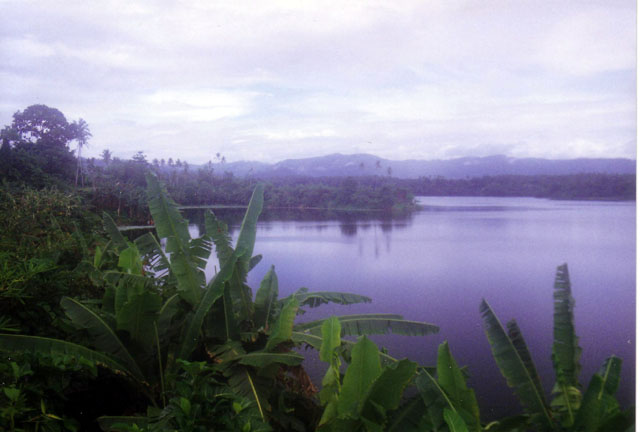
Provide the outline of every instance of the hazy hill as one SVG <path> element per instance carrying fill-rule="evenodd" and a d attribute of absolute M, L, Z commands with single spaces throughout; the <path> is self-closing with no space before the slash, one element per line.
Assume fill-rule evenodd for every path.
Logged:
<path fill-rule="evenodd" d="M 289 159 L 273 164 L 246 161 L 227 163 L 222 166 L 214 165 L 216 171 L 223 170 L 232 172 L 236 177 L 249 175 L 263 177 L 300 176 L 322 177 L 327 176 L 340 176 L 389 175 L 400 178 L 411 178 L 441 176 L 447 178 L 458 178 L 512 174 L 519 175 L 560 175 L 586 173 L 635 174 L 636 162 L 630 159 L 591 159 L 585 158 L 556 160 L 536 158 L 513 158 L 501 155 L 484 157 L 468 157 L 446 160 L 412 160 L 394 161 L 367 154 L 333 154 L 324 156 L 299 159 Z"/>

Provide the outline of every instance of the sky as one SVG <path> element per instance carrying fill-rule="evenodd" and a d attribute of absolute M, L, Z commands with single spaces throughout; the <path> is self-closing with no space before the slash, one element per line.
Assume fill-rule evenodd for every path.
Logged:
<path fill-rule="evenodd" d="M 82 155 L 98 157 L 105 148 L 123 159 L 143 150 L 149 160 L 172 157 L 198 164 L 213 160 L 218 152 L 229 161 L 250 160 L 267 162 L 337 153 L 368 153 L 390 159 L 444 159 L 501 154 L 513 157 L 571 158 L 576 157 L 636 157 L 636 0 L 565 0 L 311 1 L 218 1 L 208 0 L 154 1 L 104 0 L 98 1 L 0 0 L 0 127 L 11 123 L 13 113 L 34 104 L 44 104 L 61 110 L 69 120 L 85 119 L 93 135 Z"/>

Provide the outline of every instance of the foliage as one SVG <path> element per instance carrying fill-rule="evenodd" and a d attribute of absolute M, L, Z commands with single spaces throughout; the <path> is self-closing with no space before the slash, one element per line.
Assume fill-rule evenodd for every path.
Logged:
<path fill-rule="evenodd" d="M 316 407 L 306 389 L 310 381 L 300 366 L 303 357 L 290 350 L 296 340 L 294 333 L 312 335 L 315 323 L 294 331 L 294 320 L 301 307 L 314 307 L 327 302 L 346 304 L 371 300 L 354 294 L 323 292 L 312 294 L 303 289 L 283 299 L 278 299 L 277 277 L 273 268 L 267 274 L 254 300 L 251 288 L 246 284 L 247 274 L 260 259 L 252 255 L 257 221 L 263 205 L 263 187 L 258 184 L 250 202 L 234 248 L 225 227 L 211 212 L 206 217 L 207 235 L 192 240 L 177 206 L 154 175 L 147 175 L 150 213 L 155 221 L 158 239 L 148 233 L 131 243 L 121 235 L 109 215 L 105 214 L 103 224 L 112 239 L 103 247 L 97 247 L 94 259 L 84 258 L 82 267 L 92 280 L 105 287 L 102 300 L 84 303 L 66 296 L 60 302 L 67 316 L 78 330 L 73 336 L 76 342 L 23 335 L 0 335 L 1 349 L 19 352 L 40 352 L 54 357 L 64 355 L 89 360 L 127 377 L 152 405 L 167 406 L 179 383 L 177 377 L 180 361 L 211 362 L 216 365 L 217 378 L 237 396 L 246 398 L 259 415 L 262 422 L 269 421 L 275 428 L 305 430 L 314 423 Z M 402 334 L 431 334 L 438 328 L 424 323 L 403 322 L 401 317 L 375 314 L 342 318 L 347 329 L 349 323 L 358 322 L 348 332 L 384 333 L 390 330 Z M 212 280 L 206 282 L 203 269 L 214 244 L 221 268 Z"/>
<path fill-rule="evenodd" d="M 495 196 L 551 198 L 556 199 L 584 199 L 635 200 L 635 175 L 619 174 L 584 173 L 585 174 L 561 175 L 510 175 L 477 177 L 462 179 L 449 179 L 441 177 L 422 177 L 418 179 L 398 180 L 399 184 L 409 188 L 415 195 L 436 196 Z"/>
<path fill-rule="evenodd" d="M 3 221 L 3 233 L 0 237 L 0 316 L 10 320 L 23 331 L 32 334 L 60 336 L 60 321 L 56 318 L 63 314 L 59 305 L 60 297 L 65 295 L 86 296 L 96 292 L 87 276 L 78 268 L 78 264 L 89 251 L 89 246 L 95 239 L 92 231 L 96 218 L 86 208 L 77 197 L 52 189 L 12 188 L 4 184 L 0 189 L 0 216 Z"/>
<path fill-rule="evenodd" d="M 340 322 L 335 316 L 325 321 L 322 328 L 323 339 L 320 351 L 322 360 L 329 362 L 329 367 L 323 381 L 323 388 L 320 394 L 321 401 L 325 407 L 318 427 L 319 431 L 368 430 L 383 430 L 387 422 L 387 412 L 397 408 L 405 388 L 416 372 L 417 364 L 407 360 L 403 360 L 381 367 L 378 347 L 363 335 L 351 351 L 351 359 L 343 379 L 340 376 L 340 361 L 338 353 L 341 345 L 340 334 Z"/>
<path fill-rule="evenodd" d="M 53 357 L 38 355 L 23 355 L 0 361 L 0 378 L 2 383 L 0 387 L 0 428 L 7 431 L 22 430 L 71 431 L 78 430 L 79 424 L 72 416 L 68 405 L 69 399 L 65 393 L 72 381 L 80 382 L 97 377 L 97 371 L 94 365 L 88 360 L 66 356 Z"/>
<path fill-rule="evenodd" d="M 614 423 L 619 430 L 625 429 L 633 424 L 632 416 L 622 411 L 614 397 L 620 378 L 621 360 L 614 356 L 607 359 L 601 369 L 593 377 L 585 395 L 582 397 L 578 380 L 580 348 L 577 344 L 573 321 L 573 300 L 567 265 L 563 264 L 557 268 L 554 288 L 554 338 L 552 359 L 556 377 L 556 383 L 552 392 L 555 397 L 549 405 L 545 399 L 539 379 L 524 339 L 515 321 L 508 322 L 505 330 L 487 302 L 483 300 L 480 310 L 485 325 L 485 329 L 496 363 L 512 388 L 520 399 L 528 414 L 531 424 L 536 426 L 537 430 L 598 431 L 609 431 Z"/>
<path fill-rule="evenodd" d="M 18 111 L 14 114 L 12 123 L 0 132 L 0 138 L 2 142 L 2 162 L 0 162 L 0 178 L 10 181 L 15 181 L 38 187 L 69 184 L 73 181 L 76 163 L 76 159 L 68 146 L 71 140 L 78 138 L 79 129 L 73 124 L 69 124 L 64 116 L 59 110 L 43 105 L 33 105 L 28 107 L 23 111 Z"/>
<path fill-rule="evenodd" d="M 130 417 L 102 417 L 99 422 L 104 431 L 155 431 L 178 430 L 186 432 L 215 430 L 233 432 L 238 431 L 249 432 L 272 431 L 269 425 L 264 423 L 256 406 L 247 399 L 236 394 L 225 384 L 226 380 L 218 365 L 207 362 L 191 362 L 178 360 L 178 369 L 167 379 L 175 384 L 167 394 L 168 404 L 162 409 L 150 407 L 146 416 Z"/>

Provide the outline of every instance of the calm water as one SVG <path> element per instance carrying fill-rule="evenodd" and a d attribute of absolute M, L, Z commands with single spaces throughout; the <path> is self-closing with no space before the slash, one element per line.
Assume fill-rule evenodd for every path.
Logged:
<path fill-rule="evenodd" d="M 383 336 L 373 338 L 397 358 L 408 357 L 425 365 L 435 365 L 438 344 L 447 339 L 459 365 L 467 365 L 485 419 L 511 413 L 519 406 L 493 361 L 478 310 L 482 298 L 487 299 L 503 322 L 515 317 L 531 350 L 548 395 L 554 379 L 551 367 L 553 285 L 556 266 L 568 262 L 575 304 L 575 319 L 580 345 L 583 349 L 581 379 L 585 389 L 591 375 L 611 353 L 624 358 L 622 384 L 618 395 L 625 405 L 633 404 L 635 372 L 635 203 L 558 201 L 516 198 L 420 197 L 424 209 L 403 219 L 391 219 L 378 215 L 274 214 L 266 213 L 259 225 L 255 253 L 263 254 L 264 259 L 251 273 L 249 283 L 255 290 L 271 264 L 275 265 L 282 297 L 305 285 L 311 290 L 332 290 L 359 293 L 374 298 L 371 304 L 347 306 L 323 306 L 303 316 L 304 320 L 337 314 L 374 312 L 399 313 L 407 319 L 430 322 L 440 326 L 439 334 L 423 338 Z M 307 367 L 317 375 L 325 367 L 311 352 Z M 234 221 L 239 213 L 229 212 L 218 216 Z M 217 262 L 212 261 L 208 269 L 210 278 Z"/>

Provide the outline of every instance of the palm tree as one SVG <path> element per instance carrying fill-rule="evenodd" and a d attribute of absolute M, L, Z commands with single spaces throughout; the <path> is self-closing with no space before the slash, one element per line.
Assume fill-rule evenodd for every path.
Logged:
<path fill-rule="evenodd" d="M 101 155 L 101 157 L 106 166 L 107 165 L 108 165 L 112 158 L 112 153 L 110 150 L 106 149 L 104 149 Z"/>
<path fill-rule="evenodd" d="M 77 165 L 75 181 L 76 187 L 78 183 L 78 178 L 80 175 L 83 188 L 84 186 L 84 179 L 82 175 L 82 170 L 81 163 L 82 165 L 81 152 L 82 148 L 87 145 L 87 141 L 92 135 L 90 131 L 87 123 L 81 117 L 78 121 L 74 121 L 71 126 L 73 131 L 74 139 L 78 142 L 77 159 Z"/>

